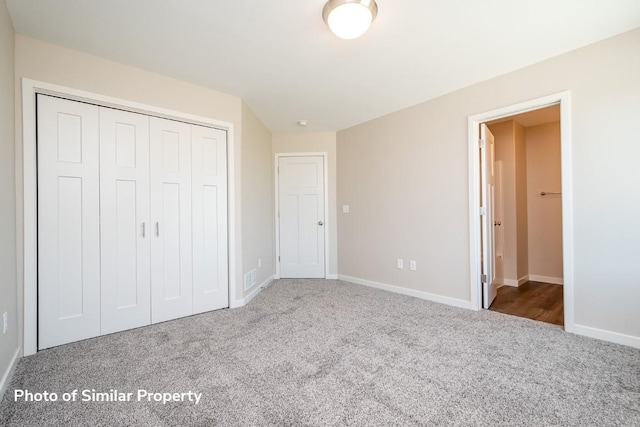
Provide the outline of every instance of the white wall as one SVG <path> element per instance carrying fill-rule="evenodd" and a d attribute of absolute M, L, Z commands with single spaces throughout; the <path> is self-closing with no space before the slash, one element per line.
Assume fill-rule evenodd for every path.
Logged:
<path fill-rule="evenodd" d="M 247 106 L 243 102 L 242 107 L 242 137 L 243 147 L 242 170 L 242 184 L 243 266 L 244 274 L 256 268 L 257 278 L 256 285 L 260 285 L 275 275 L 274 238 L 274 204 L 272 156 L 271 147 L 272 139 L 270 132 Z M 245 283 L 241 279 L 239 288 L 243 289 Z M 258 266 L 258 259 L 261 259 L 261 267 Z"/>
<path fill-rule="evenodd" d="M 0 196 L 1 200 L 0 205 L 0 400 L 6 386 L 6 382 L 9 378 L 9 372 L 19 349 L 18 330 L 18 318 L 16 264 L 16 203 L 14 149 L 14 33 L 5 2 L 0 2 Z M 2 333 L 2 315 L 7 312 L 9 329 L 6 334 Z"/>
<path fill-rule="evenodd" d="M 561 192 L 561 162 L 560 123 L 556 122 L 525 128 L 527 173 L 527 196 L 529 248 L 528 253 L 528 274 L 560 280 L 563 278 L 562 229 L 562 195 L 554 195 L 540 196 L 540 191 L 553 192 Z"/>
<path fill-rule="evenodd" d="M 470 301 L 470 287 L 468 177 L 468 136 L 467 121 L 469 116 L 567 90 L 571 91 L 571 110 L 573 165 L 573 224 L 575 299 L 575 322 L 582 333 L 597 334 L 598 330 L 624 335 L 640 346 L 640 263 L 638 218 L 640 214 L 639 168 L 640 102 L 640 29 L 632 31 L 357 126 L 338 132 L 338 205 L 350 203 L 352 214 L 339 216 L 339 273 L 419 291 Z M 400 257 L 418 259 L 418 272 L 395 269 L 395 259 Z"/>
<path fill-rule="evenodd" d="M 273 154 L 271 162 L 273 169 L 275 166 L 275 153 L 327 152 L 328 156 L 328 181 L 329 217 L 325 224 L 329 229 L 329 253 L 328 266 L 330 275 L 337 275 L 338 271 L 337 237 L 336 198 L 336 161 L 337 157 L 336 142 L 336 132 L 318 132 L 316 133 L 296 133 L 274 134 L 272 138 L 272 150 Z"/>

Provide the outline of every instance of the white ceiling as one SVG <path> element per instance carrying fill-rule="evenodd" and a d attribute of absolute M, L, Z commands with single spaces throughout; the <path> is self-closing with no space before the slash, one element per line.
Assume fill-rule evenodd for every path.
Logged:
<path fill-rule="evenodd" d="M 301 118 L 309 121 L 306 131 L 340 130 L 620 33 L 640 27 L 640 0 L 378 0 L 379 14 L 370 31 L 358 40 L 340 40 L 329 32 L 321 17 L 324 0 L 7 0 L 14 27 L 18 33 L 188 81 L 241 97 L 273 132 L 302 131 L 295 123 Z"/>

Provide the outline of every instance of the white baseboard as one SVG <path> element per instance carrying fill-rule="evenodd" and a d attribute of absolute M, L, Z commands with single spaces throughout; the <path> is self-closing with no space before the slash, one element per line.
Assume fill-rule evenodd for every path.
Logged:
<path fill-rule="evenodd" d="M 247 294 L 244 298 L 236 300 L 234 304 L 229 308 L 238 308 L 243 306 L 247 304 L 260 293 L 263 289 L 267 287 L 275 280 L 273 275 L 268 277 L 265 281 L 258 285 L 254 286 L 252 291 Z"/>
<path fill-rule="evenodd" d="M 529 276 L 529 280 L 539 282 L 554 284 L 563 285 L 563 278 L 551 277 L 546 276 L 534 275 L 530 274 Z"/>
<path fill-rule="evenodd" d="M 337 280 L 338 278 L 338 274 L 327 274 L 326 277 L 327 280 Z"/>
<path fill-rule="evenodd" d="M 9 365 L 3 375 L 0 381 L 0 401 L 1 401 L 13 376 L 15 370 L 20 359 L 19 354 L 20 356 L 21 350 L 18 346 L 15 352 L 13 357 Z"/>
<path fill-rule="evenodd" d="M 522 285 L 528 281 L 531 280 L 529 275 L 525 275 L 517 280 L 509 279 L 504 279 L 503 284 L 507 286 L 516 287 L 518 287 Z"/>
<path fill-rule="evenodd" d="M 474 309 L 469 301 L 462 300 L 429 293 L 386 284 L 338 274 L 338 279 L 348 282 L 365 286 L 414 297 L 461 308 L 470 309 Z"/>
<path fill-rule="evenodd" d="M 581 325 L 574 324 L 570 327 L 565 328 L 567 332 L 573 333 L 584 336 L 611 342 L 640 349 L 640 337 L 632 336 L 618 333 Z"/>

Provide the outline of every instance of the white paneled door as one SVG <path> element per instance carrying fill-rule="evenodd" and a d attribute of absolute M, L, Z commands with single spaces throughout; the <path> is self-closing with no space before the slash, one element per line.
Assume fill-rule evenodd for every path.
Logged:
<path fill-rule="evenodd" d="M 42 349 L 88 338 L 160 322 L 229 306 L 227 170 L 227 135 L 226 131 L 43 95 L 37 95 L 38 171 L 38 348 Z"/>
<path fill-rule="evenodd" d="M 323 156 L 302 156 L 300 157 L 280 157 L 278 163 L 278 191 L 280 278 L 325 278 L 325 242 L 324 169 Z"/>
<path fill-rule="evenodd" d="M 100 108 L 100 163 L 101 239 L 101 332 L 105 334 L 150 324 L 150 246 L 149 175 L 149 116 L 106 108 Z"/>
<path fill-rule="evenodd" d="M 191 179 L 191 126 L 185 123 L 153 117 L 150 117 L 150 160 L 152 228 L 151 262 L 153 266 L 151 274 L 152 322 L 156 323 L 193 314 L 192 230 L 192 215 L 191 202 L 192 198 Z"/>
<path fill-rule="evenodd" d="M 227 207 L 227 174 L 226 131 L 191 125 L 192 175 L 193 279 L 193 314 L 228 307 L 228 290 Z"/>
<path fill-rule="evenodd" d="M 39 348 L 43 349 L 68 342 L 80 340 L 100 335 L 100 293 L 99 152 L 99 107 L 42 95 L 37 96 L 38 132 L 37 154 L 38 168 L 38 309 Z"/>
<path fill-rule="evenodd" d="M 482 221 L 481 220 L 482 238 L 483 308 L 488 309 L 497 295 L 497 291 L 498 285 L 495 279 L 494 218 L 493 213 L 495 186 L 495 140 L 493 135 L 485 124 L 481 124 L 480 134 L 481 138 L 481 175 Z"/>

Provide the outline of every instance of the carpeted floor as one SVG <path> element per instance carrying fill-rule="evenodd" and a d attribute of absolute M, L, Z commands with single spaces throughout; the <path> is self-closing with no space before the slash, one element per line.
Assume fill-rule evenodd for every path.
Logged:
<path fill-rule="evenodd" d="M 568 334 L 560 327 L 487 311 L 473 312 L 338 281 L 283 280 L 273 283 L 244 308 L 214 312 L 54 348 L 23 359 L 0 406 L 0 426 L 105 426 L 128 425 L 144 426 L 391 425 L 503 425 L 640 426 L 640 350 Z M 76 390 L 134 393 L 130 402 L 82 402 L 80 394 L 75 402 L 62 402 L 62 393 Z M 137 391 L 202 393 L 199 405 L 189 401 L 168 403 L 137 401 Z M 59 393 L 58 402 L 14 402 L 14 389 Z"/>

